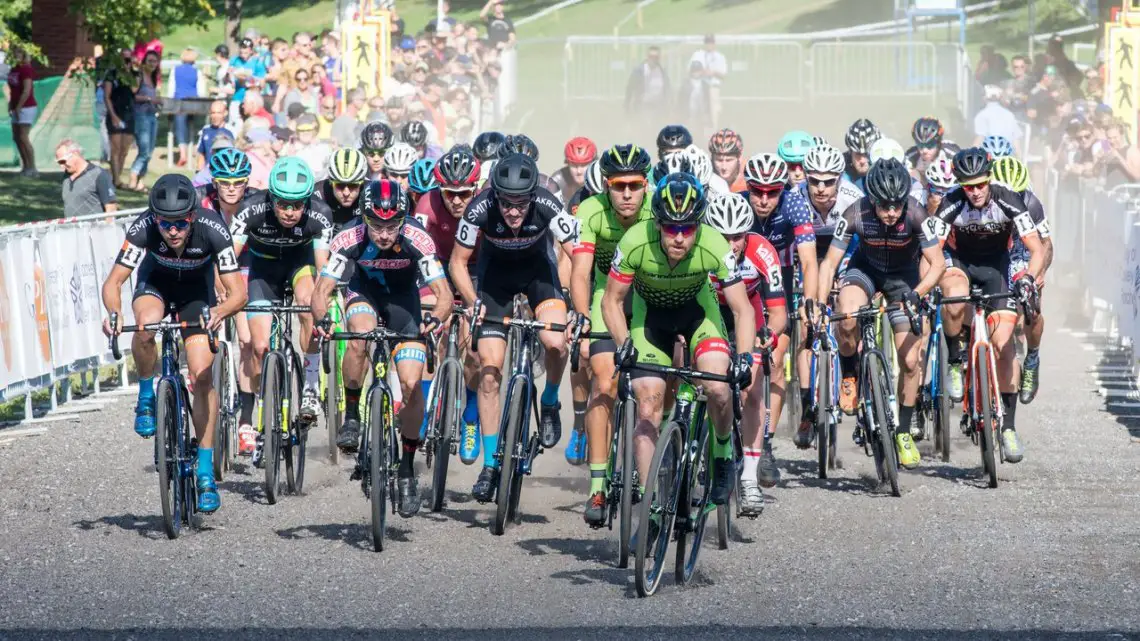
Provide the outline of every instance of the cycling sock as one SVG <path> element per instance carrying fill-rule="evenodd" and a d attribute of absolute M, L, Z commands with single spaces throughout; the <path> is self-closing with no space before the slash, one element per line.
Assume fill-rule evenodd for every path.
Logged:
<path fill-rule="evenodd" d="M 541 397 L 541 405 L 554 406 L 558 404 L 559 400 L 558 401 L 559 383 L 552 383 L 548 381 L 545 385 L 545 387 Z"/>
<path fill-rule="evenodd" d="M 499 437 L 497 433 L 492 435 L 483 434 L 482 439 L 484 466 L 498 469 L 498 463 L 495 457 L 498 445 Z"/>
<path fill-rule="evenodd" d="M 742 478 L 748 480 L 757 480 L 758 465 L 762 450 L 744 447 L 743 451 Z"/>
<path fill-rule="evenodd" d="M 1039 349 L 1036 348 L 1032 349 L 1028 349 L 1023 361 L 1023 366 L 1030 369 L 1038 367 L 1039 363 Z"/>
<path fill-rule="evenodd" d="M 138 381 L 139 388 L 138 397 L 139 401 L 154 399 L 154 376 L 146 378 L 139 378 Z"/>
<path fill-rule="evenodd" d="M 477 424 L 479 420 L 478 414 L 477 391 L 468 387 L 466 390 L 466 403 L 463 414 L 463 421 L 470 424 L 472 423 Z"/>
<path fill-rule="evenodd" d="M 252 418 L 255 405 L 255 398 L 253 392 L 239 392 L 240 410 L 240 424 L 252 424 Z"/>
<path fill-rule="evenodd" d="M 311 390 L 316 391 L 319 387 L 320 354 L 304 354 L 305 365 L 304 386 L 306 390 Z"/>
<path fill-rule="evenodd" d="M 714 444 L 712 450 L 713 458 L 731 458 L 733 454 L 732 439 L 731 434 L 722 438 L 719 434 L 714 434 Z"/>
<path fill-rule="evenodd" d="M 604 491 L 605 487 L 605 480 L 608 463 L 589 463 L 590 475 L 590 488 L 589 493 L 592 495 L 598 492 Z"/>
<path fill-rule="evenodd" d="M 1000 394 L 1004 412 L 1002 430 L 1015 430 L 1015 414 L 1018 403 L 1018 393 L 1002 393 Z"/>
<path fill-rule="evenodd" d="M 426 404 L 428 398 L 430 389 L 432 382 L 431 380 L 421 380 L 420 384 L 423 398 Z"/>
<path fill-rule="evenodd" d="M 588 404 L 588 401 L 573 401 L 574 419 L 574 431 L 582 432 L 585 428 L 585 416 Z"/>
<path fill-rule="evenodd" d="M 359 409 L 359 402 L 361 394 L 361 388 L 351 388 L 346 386 L 344 389 L 345 395 L 345 420 L 349 419 L 360 420 Z"/>
<path fill-rule="evenodd" d="M 418 439 L 409 439 L 403 436 L 402 441 L 402 453 L 398 473 L 398 478 L 409 478 L 414 476 L 414 457 L 420 442 Z"/>
<path fill-rule="evenodd" d="M 915 406 L 906 406 L 899 402 L 899 409 L 898 434 L 909 434 L 909 430 L 913 420 Z"/>
<path fill-rule="evenodd" d="M 858 358 L 856 354 L 852 354 L 851 356 L 845 356 L 841 354 L 839 358 L 841 373 L 843 378 L 851 378 L 857 376 Z"/>
<path fill-rule="evenodd" d="M 805 414 L 810 408 L 814 404 L 810 388 L 800 388 L 801 404 L 802 409 Z"/>
<path fill-rule="evenodd" d="M 207 448 L 199 447 L 197 459 L 197 478 L 208 477 L 213 479 L 214 475 L 213 462 L 213 448 Z"/>
<path fill-rule="evenodd" d="M 949 364 L 961 363 L 961 355 L 962 347 L 959 337 L 951 337 L 947 336 L 947 360 Z"/>

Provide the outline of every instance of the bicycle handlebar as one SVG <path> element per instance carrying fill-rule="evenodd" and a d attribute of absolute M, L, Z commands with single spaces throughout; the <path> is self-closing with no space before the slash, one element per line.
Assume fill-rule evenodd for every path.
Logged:
<path fill-rule="evenodd" d="M 206 333 L 209 348 L 212 354 L 216 354 L 218 350 L 217 339 L 217 333 L 208 327 L 210 318 L 209 307 L 203 308 L 201 321 L 161 321 L 153 323 L 128 325 L 121 327 L 117 333 L 114 329 L 119 319 L 119 314 L 115 312 L 109 314 L 109 324 L 112 330 L 112 334 L 109 338 L 109 346 L 115 361 L 122 360 L 122 354 L 117 341 L 118 335 L 125 333 L 146 332 L 163 332 L 177 330 L 203 328 Z"/>
<path fill-rule="evenodd" d="M 420 334 L 410 335 L 392 331 L 384 327 L 378 327 L 367 332 L 334 332 L 325 337 L 320 338 L 319 344 L 323 344 L 326 340 L 337 341 L 357 340 L 376 341 L 410 341 L 423 342 L 425 346 L 427 371 L 430 373 L 434 372 L 435 348 L 433 337 Z"/>
<path fill-rule="evenodd" d="M 302 314 L 303 313 L 312 313 L 311 307 L 307 306 L 291 305 L 289 306 L 279 305 L 259 306 L 249 305 L 245 305 L 241 311 L 246 312 L 284 313 Z"/>

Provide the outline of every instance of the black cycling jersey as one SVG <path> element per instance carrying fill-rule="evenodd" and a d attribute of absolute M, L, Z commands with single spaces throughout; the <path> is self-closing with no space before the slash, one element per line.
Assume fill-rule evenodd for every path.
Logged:
<path fill-rule="evenodd" d="M 887 274 L 899 273 L 914 269 L 917 264 L 921 250 L 938 244 L 938 238 L 929 234 L 922 224 L 927 215 L 924 207 L 915 198 L 908 198 L 903 214 L 894 225 L 884 225 L 876 215 L 875 208 L 868 197 L 864 197 L 850 206 L 836 224 L 834 235 L 830 248 L 846 251 L 854 235 L 858 235 L 859 243 L 852 258 L 853 263 L 858 259 L 864 261 L 869 267 Z"/>
<path fill-rule="evenodd" d="M 906 162 L 910 167 L 916 169 L 921 176 L 929 164 L 921 160 L 919 148 L 915 145 L 906 150 L 905 155 Z M 952 141 L 948 140 L 943 140 L 940 145 L 939 152 L 935 159 L 939 158 L 952 159 L 957 152 L 960 151 L 960 146 Z"/>
<path fill-rule="evenodd" d="M 156 218 L 149 210 L 143 213 L 127 228 L 125 240 L 115 262 L 132 270 L 139 266 L 145 258 L 148 270 L 152 273 L 174 276 L 179 279 L 186 277 L 201 278 L 203 274 L 209 274 L 212 281 L 212 267 L 216 264 L 220 274 L 235 272 L 239 269 L 230 234 L 219 213 L 210 209 L 199 207 L 187 232 L 186 241 L 181 252 L 177 252 L 168 245 L 162 236 Z"/>
<path fill-rule="evenodd" d="M 574 193 L 566 203 L 566 208 L 570 213 L 571 215 L 575 215 L 580 204 L 587 198 L 596 195 L 586 187 L 584 185 Z"/>
<path fill-rule="evenodd" d="M 248 244 L 251 252 L 256 256 L 273 259 L 290 258 L 306 254 L 309 246 L 317 250 L 327 250 L 332 236 L 331 213 L 327 204 L 319 198 L 310 198 L 306 210 L 295 227 L 285 228 L 281 226 L 274 210 L 271 195 L 267 191 L 261 193 L 236 214 L 231 225 L 234 245 L 243 248 Z"/>
<path fill-rule="evenodd" d="M 212 209 L 220 213 L 225 220 L 228 226 L 231 221 L 223 212 L 222 208 L 222 204 L 215 186 L 212 182 L 195 188 L 197 202 L 203 207 Z M 242 198 L 237 204 L 237 211 L 239 211 L 247 206 L 249 202 L 259 194 L 262 190 L 247 187 Z"/>
<path fill-rule="evenodd" d="M 360 195 L 350 207 L 344 207 L 335 196 L 331 179 L 317 182 L 314 194 L 320 198 L 329 208 L 331 212 L 331 220 L 333 224 L 334 234 L 346 227 L 359 215 Z"/>
<path fill-rule="evenodd" d="M 572 240 L 576 229 L 575 219 L 564 208 L 555 195 L 545 188 L 539 187 L 534 194 L 528 211 L 518 232 L 511 229 L 503 218 L 498 200 L 493 189 L 487 189 L 477 194 L 467 208 L 457 228 L 456 243 L 472 250 L 480 234 L 484 237 L 480 251 L 480 261 L 514 261 L 531 260 L 539 256 L 553 258 L 550 234 L 560 243 Z"/>
<path fill-rule="evenodd" d="M 332 242 L 330 258 L 321 273 L 322 277 L 332 278 L 344 282 L 349 274 L 355 273 L 356 278 L 372 281 L 390 293 L 418 292 L 420 282 L 425 285 L 445 275 L 438 260 L 434 241 L 417 219 L 408 217 L 401 229 L 400 236 L 390 249 L 382 250 L 369 238 L 366 225 L 359 220 L 338 233 Z M 354 262 L 356 270 L 348 269 Z"/>
<path fill-rule="evenodd" d="M 929 233 L 947 241 L 949 246 L 955 253 L 968 262 L 975 262 L 986 257 L 1008 253 L 1011 234 L 1015 229 L 1022 236 L 1035 232 L 1037 225 L 1022 196 L 1005 186 L 992 182 L 989 186 L 991 196 L 989 202 L 980 209 L 972 207 L 965 189 L 956 189 L 945 196 L 938 209 L 926 224 Z"/>

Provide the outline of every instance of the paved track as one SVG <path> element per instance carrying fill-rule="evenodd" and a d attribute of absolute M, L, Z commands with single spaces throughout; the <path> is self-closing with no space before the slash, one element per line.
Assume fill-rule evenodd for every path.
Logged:
<path fill-rule="evenodd" d="M 523 488 L 523 523 L 494 538 L 486 528 L 492 507 L 475 504 L 466 496 L 477 469 L 453 464 L 449 486 L 456 489 L 445 513 L 391 521 L 389 549 L 371 552 L 367 503 L 346 472 L 321 461 L 310 466 L 306 497 L 285 496 L 276 507 L 264 503 L 259 476 L 236 474 L 223 484 L 223 509 L 204 521 L 205 529 L 171 542 L 162 533 L 151 447 L 130 429 L 133 401 L 126 397 L 105 411 L 51 426 L 46 435 L 0 443 L 0 639 L 168 638 L 287 639 L 339 638 L 506 639 L 623 638 L 850 639 L 1140 639 L 1140 449 L 1115 417 L 1104 412 L 1086 370 L 1096 357 L 1065 334 L 1051 334 L 1044 349 L 1042 394 L 1018 414 L 1027 454 L 1023 464 L 1002 466 L 1000 489 L 983 488 L 976 450 L 958 435 L 953 464 L 930 463 L 902 475 L 903 498 L 877 494 L 868 481 L 874 469 L 844 434 L 842 442 L 846 467 L 837 480 L 816 481 L 810 459 L 783 439 L 777 445 L 784 476 L 760 520 L 740 523 L 729 551 L 705 549 L 693 587 L 677 588 L 668 576 L 655 598 L 636 599 L 630 571 L 614 568 L 616 534 L 586 529 L 581 520 L 587 473 L 567 465 L 560 450 L 544 455 Z"/>

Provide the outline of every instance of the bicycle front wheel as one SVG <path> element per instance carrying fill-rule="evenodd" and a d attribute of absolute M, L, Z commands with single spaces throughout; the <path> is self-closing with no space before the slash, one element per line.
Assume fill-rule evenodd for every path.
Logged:
<path fill-rule="evenodd" d="M 659 586 L 675 521 L 682 480 L 682 431 L 676 423 L 670 422 L 658 438 L 639 510 L 639 520 L 635 550 L 635 585 L 639 598 L 653 595 Z"/>
<path fill-rule="evenodd" d="M 324 412 L 329 438 L 329 458 L 334 465 L 338 462 L 339 450 L 337 443 L 337 433 L 342 420 L 342 414 L 340 410 L 340 369 L 337 360 L 337 344 L 333 342 L 326 342 L 322 348 L 322 361 L 325 374 L 323 379 L 325 384 L 324 405 Z"/>
<path fill-rule="evenodd" d="M 374 549 L 377 553 L 383 551 L 384 540 L 386 532 L 386 518 L 388 509 L 389 467 L 389 453 L 388 432 L 391 428 L 391 410 L 389 397 L 380 386 L 376 386 L 369 395 L 369 431 L 368 448 L 371 513 L 371 531 Z"/>
<path fill-rule="evenodd" d="M 872 431 L 875 437 L 879 452 L 876 457 L 881 481 L 889 482 L 893 496 L 901 496 L 898 477 L 898 463 L 894 432 L 887 420 L 887 387 L 890 383 L 882 361 L 877 355 L 868 358 L 866 373 L 869 377 L 869 382 L 872 401 L 872 410 L 875 424 Z"/>
<path fill-rule="evenodd" d="M 264 487 L 266 494 L 266 499 L 269 504 L 276 504 L 281 488 L 280 472 L 282 455 L 282 438 L 283 420 L 282 402 L 285 381 L 284 358 L 280 352 L 270 352 L 265 359 L 262 371 L 262 414 L 263 450 L 262 462 L 265 473 Z"/>
<path fill-rule="evenodd" d="M 937 371 L 937 387 L 936 394 L 933 399 L 934 411 L 933 421 L 934 443 L 936 451 L 940 456 L 942 462 L 950 462 L 950 418 L 952 403 L 948 391 L 949 370 L 948 357 L 948 349 L 945 335 L 941 334 L 939 338 L 937 353 L 938 366 Z"/>
<path fill-rule="evenodd" d="M 289 416 L 288 447 L 286 451 L 289 455 L 288 464 L 290 468 L 290 490 L 293 494 L 301 495 L 303 491 L 306 462 L 308 424 L 300 419 L 300 401 L 302 397 L 303 374 L 304 370 L 299 355 L 293 354 L 293 369 L 290 377 L 291 399 L 289 405 Z"/>
<path fill-rule="evenodd" d="M 794 434 L 798 428 L 798 422 L 802 413 L 801 400 L 799 392 L 799 381 L 802 373 L 798 371 L 798 358 L 801 339 L 800 324 L 796 319 L 790 317 L 791 331 L 786 357 L 788 361 L 785 392 L 785 406 L 783 410 L 787 421 L 787 427 L 789 434 Z M 777 426 L 773 426 L 774 431 Z"/>
<path fill-rule="evenodd" d="M 515 516 L 512 512 L 517 510 L 518 493 L 521 482 L 519 464 L 525 457 L 524 444 L 520 442 L 523 431 L 523 422 L 527 420 L 525 409 L 525 395 L 529 390 L 516 379 L 511 381 L 507 391 L 508 404 L 505 423 L 500 434 L 502 457 L 500 464 L 500 474 L 496 497 L 496 513 L 491 525 L 491 532 L 495 535 L 502 535 L 505 531 L 507 523 Z"/>
<path fill-rule="evenodd" d="M 817 453 L 817 475 L 819 479 L 827 479 L 829 466 L 834 459 L 833 450 L 835 444 L 831 441 L 830 408 L 833 401 L 831 397 L 832 382 L 831 377 L 831 357 L 830 352 L 821 352 L 820 357 L 814 358 L 818 375 L 816 381 L 816 396 L 815 425 Z"/>
<path fill-rule="evenodd" d="M 678 583 L 683 585 L 691 581 L 701 550 L 709 513 L 718 507 L 710 503 L 710 497 L 714 476 L 713 461 L 711 453 L 712 427 L 706 415 L 704 424 L 698 427 L 706 433 L 697 450 L 698 459 L 690 465 L 685 466 L 684 481 L 678 507 L 678 515 L 684 518 L 676 537 L 677 542 L 675 576 Z"/>
<path fill-rule="evenodd" d="M 156 465 L 159 475 L 159 487 L 164 529 L 168 538 L 174 539 L 179 536 L 181 524 L 181 503 L 186 499 L 182 496 L 182 485 L 178 468 L 178 454 L 176 444 L 178 437 L 178 425 L 179 417 L 175 387 L 165 378 L 159 381 L 156 397 Z"/>
<path fill-rule="evenodd" d="M 980 437 L 979 442 L 981 449 L 983 467 L 988 479 L 988 487 L 994 488 L 998 487 L 997 464 L 995 450 L 995 445 L 998 434 L 995 418 L 997 414 L 992 404 L 993 397 L 989 367 L 988 348 L 983 347 L 977 353 L 977 375 L 975 379 L 980 398 Z"/>
<path fill-rule="evenodd" d="M 636 471 L 633 448 L 633 436 L 636 425 L 636 407 L 633 400 L 628 400 L 616 408 L 621 420 L 616 424 L 617 432 L 614 437 L 617 444 L 617 452 L 614 461 L 620 461 L 620 467 L 617 471 L 620 486 L 616 488 L 619 494 L 619 549 L 618 568 L 628 568 L 631 547 L 633 498 L 637 491 Z"/>
<path fill-rule="evenodd" d="M 224 476 L 232 467 L 233 457 L 236 453 L 236 424 L 231 405 L 232 384 L 230 364 L 230 347 L 227 341 L 218 341 L 218 350 L 214 357 L 211 374 L 214 388 L 217 392 L 219 399 L 219 408 L 215 430 L 213 464 L 216 482 L 224 481 Z"/>
<path fill-rule="evenodd" d="M 458 361 L 447 361 L 441 376 L 437 376 L 434 384 L 441 387 L 435 393 L 435 407 L 430 411 L 434 425 L 429 425 L 429 430 L 435 430 L 434 450 L 432 464 L 433 481 L 432 486 L 431 511 L 438 512 L 442 510 L 445 500 L 447 474 L 450 458 L 452 440 L 458 432 L 457 424 L 462 412 L 459 383 Z"/>

